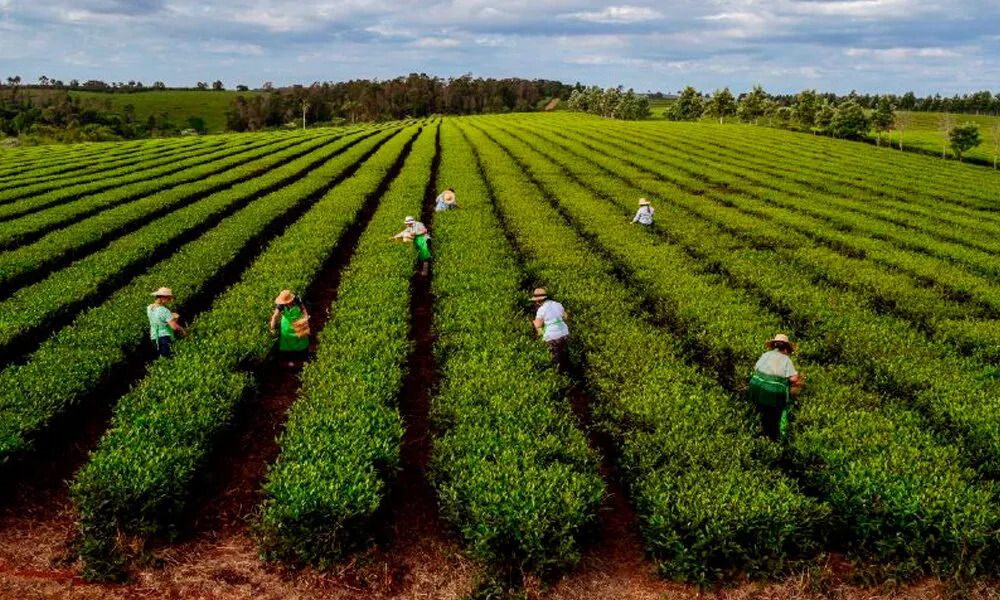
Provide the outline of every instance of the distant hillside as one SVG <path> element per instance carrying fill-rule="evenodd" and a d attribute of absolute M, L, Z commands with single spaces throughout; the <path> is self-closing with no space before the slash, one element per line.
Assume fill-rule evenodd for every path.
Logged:
<path fill-rule="evenodd" d="M 147 91 L 131 93 L 109 93 L 82 91 L 70 91 L 72 96 L 96 103 L 112 112 L 123 113 L 125 106 L 130 104 L 134 107 L 137 120 L 145 121 L 151 115 L 168 114 L 170 121 L 184 127 L 190 117 L 201 117 L 205 121 L 208 132 L 216 133 L 226 129 L 226 110 L 237 95 L 251 96 L 258 92 L 215 91 L 199 90 L 169 90 L 165 91 Z"/>

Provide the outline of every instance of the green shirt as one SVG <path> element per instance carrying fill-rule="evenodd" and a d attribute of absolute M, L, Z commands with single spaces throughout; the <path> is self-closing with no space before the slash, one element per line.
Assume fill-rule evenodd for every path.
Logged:
<path fill-rule="evenodd" d="M 173 319 L 172 312 L 165 306 L 153 303 L 147 307 L 147 313 L 150 324 L 150 337 L 153 341 L 157 341 L 161 337 L 169 337 L 173 338 L 173 330 L 168 323 Z"/>

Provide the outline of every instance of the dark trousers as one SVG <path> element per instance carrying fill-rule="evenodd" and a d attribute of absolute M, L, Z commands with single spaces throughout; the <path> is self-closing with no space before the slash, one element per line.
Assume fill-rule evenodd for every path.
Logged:
<path fill-rule="evenodd" d="M 769 439 L 777 442 L 780 438 L 780 421 L 784 408 L 779 406 L 772 407 L 757 405 L 757 409 L 761 417 L 761 424 L 764 435 Z"/>
<path fill-rule="evenodd" d="M 569 373 L 568 348 L 568 336 L 553 340 L 545 342 L 549 349 L 553 364 L 555 365 L 557 372 L 564 373 Z"/>
<path fill-rule="evenodd" d="M 172 339 L 168 336 L 162 336 L 154 343 L 158 355 L 163 357 L 170 358 L 171 356 L 171 343 Z"/>

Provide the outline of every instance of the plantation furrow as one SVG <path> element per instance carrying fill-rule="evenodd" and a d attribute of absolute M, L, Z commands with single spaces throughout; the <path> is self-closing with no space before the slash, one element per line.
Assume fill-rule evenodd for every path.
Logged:
<path fill-rule="evenodd" d="M 14 184 L 5 186 L 0 183 L 0 205 L 5 205 L 65 187 L 81 184 L 95 184 L 118 176 L 123 172 L 141 172 L 149 168 L 157 168 L 174 160 L 181 160 L 191 156 L 192 151 L 201 152 L 214 152 L 227 148 L 239 148 L 252 144 L 254 140 L 243 140 L 235 144 L 218 142 L 211 144 L 174 148 L 158 148 L 154 146 L 142 153 L 136 153 L 110 161 L 100 162 L 90 161 L 81 171 L 63 176 L 44 176 L 37 178 L 18 178 Z"/>
<path fill-rule="evenodd" d="M 361 165 L 341 155 L 294 184 L 274 192 L 228 218 L 200 238 L 186 245 L 99 305 L 84 312 L 72 323 L 46 340 L 25 364 L 11 366 L 0 373 L 0 466 L 30 452 L 38 438 L 88 396 L 96 393 L 118 373 L 137 361 L 144 362 L 151 354 L 145 310 L 151 290 L 169 282 L 176 295 L 176 308 L 189 318 L 197 313 L 220 291 L 225 289 L 259 251 L 260 244 L 315 205 L 322 193 L 354 173 Z M 373 148 L 381 147 L 387 138 L 371 141 Z"/>
<path fill-rule="evenodd" d="M 833 186 L 816 176 L 814 169 L 799 173 L 796 163 L 784 164 L 777 170 L 772 163 L 737 154 L 730 156 L 700 151 L 698 144 L 694 142 L 684 144 L 658 139 L 653 146 L 639 141 L 648 139 L 635 134 L 620 133 L 606 136 L 616 141 L 636 145 L 651 153 L 660 154 L 666 148 L 684 164 L 698 165 L 733 175 L 753 183 L 752 191 L 758 195 L 764 189 L 806 197 L 816 201 L 831 201 L 841 208 L 878 221 L 921 232 L 933 239 L 950 242 L 993 253 L 1000 252 L 1000 245 L 995 240 L 995 230 L 1000 221 L 993 221 L 994 227 L 981 227 L 964 222 L 952 223 L 965 226 L 964 235 L 955 235 L 951 228 L 940 225 L 947 220 L 941 216 L 941 201 L 911 216 L 900 214 L 899 206 L 913 205 L 913 197 L 904 197 L 905 203 L 898 201 L 890 203 L 887 208 L 882 201 L 876 207 L 870 197 L 856 198 L 858 190 L 853 188 L 843 189 Z M 741 168 L 719 168 L 718 160 L 730 158 Z M 978 223 L 991 217 L 981 213 L 974 217 Z M 880 173 L 880 179 L 890 176 L 899 170 Z M 952 196 L 961 195 L 953 189 Z"/>
<path fill-rule="evenodd" d="M 250 392 L 255 378 L 243 369 L 256 367 L 270 352 L 273 342 L 266 329 L 274 292 L 285 287 L 300 290 L 308 288 L 335 250 L 336 243 L 368 203 L 373 203 L 398 172 L 418 134 L 411 125 L 408 134 L 394 137 L 347 179 L 333 187 L 326 177 L 317 172 L 282 191 L 298 188 L 314 198 L 306 212 L 269 243 L 234 286 L 214 300 L 212 308 L 193 320 L 190 339 L 177 343 L 173 359 L 154 361 L 146 378 L 118 402 L 110 429 L 71 487 L 80 518 L 85 575 L 99 579 L 119 575 L 127 538 L 147 539 L 157 533 L 168 533 L 185 504 L 200 468 L 210 454 L 217 436 L 228 427 L 241 400 Z"/>
<path fill-rule="evenodd" d="M 273 150 L 279 150 L 296 142 L 282 141 L 275 142 L 259 141 L 247 149 L 228 149 L 219 151 L 215 157 L 202 165 L 196 165 L 164 180 L 156 180 L 119 188 L 95 195 L 88 195 L 76 200 L 18 217 L 3 224 L 3 230 L 0 234 L 0 251 L 26 246 L 42 238 L 47 234 L 66 225 L 77 224 L 91 217 L 100 218 L 106 213 L 117 208 L 126 208 L 160 194 L 168 193 L 186 184 L 198 182 L 202 179 L 225 173 L 232 168 L 266 155 Z"/>
<path fill-rule="evenodd" d="M 273 170 L 258 179 L 252 179 L 215 194 L 152 222 L 112 243 L 106 248 L 78 261 L 38 283 L 21 289 L 0 304 L 0 367 L 6 362 L 33 351 L 48 333 L 64 325 L 80 310 L 97 298 L 111 294 L 135 275 L 174 252 L 178 246 L 196 238 L 238 210 L 276 190 L 316 164 L 315 156 L 309 155 Z M 352 158 L 362 157 L 370 151 L 362 142 L 374 134 L 359 133 L 354 136 L 348 136 L 327 155 L 320 156 L 319 161 L 325 161 L 346 153 Z"/>
<path fill-rule="evenodd" d="M 79 160 L 77 164 L 59 166 L 35 170 L 28 174 L 0 178 L 0 191 L 5 192 L 12 189 L 23 189 L 40 183 L 65 182 L 88 174 L 102 176 L 104 171 L 141 160 L 163 159 L 185 152 L 188 148 L 209 147 L 219 147 L 226 141 L 218 138 L 209 143 L 195 142 L 164 144 L 147 144 L 134 150 L 111 152 L 100 155 L 100 160 L 90 156 Z"/>
<path fill-rule="evenodd" d="M 797 322 L 800 327 L 808 327 L 808 334 L 822 345 L 815 351 L 817 356 L 833 357 L 848 364 L 858 383 L 890 398 L 897 398 L 918 409 L 925 418 L 949 439 L 958 432 L 964 444 L 968 464 L 974 465 L 987 476 L 994 477 L 1000 472 L 998 411 L 993 407 L 999 400 L 991 390 L 990 368 L 977 361 L 957 356 L 954 350 L 931 341 L 899 320 L 874 314 L 865 308 L 865 299 L 845 292 L 835 292 L 802 282 L 797 268 L 775 258 L 771 251 L 743 250 L 739 243 L 734 251 L 727 251 L 725 236 L 733 231 L 719 230 L 706 238 L 705 223 L 684 226 L 668 218 L 666 227 L 690 254 L 698 256 L 715 272 L 760 297 L 764 303 Z M 623 204 L 620 210 L 623 215 L 631 208 Z M 618 168 L 610 172 L 621 173 L 624 169 Z M 796 281 L 796 286 L 781 282 Z"/>
<path fill-rule="evenodd" d="M 656 194 L 673 202 L 679 202 L 689 210 L 710 221 L 718 221 L 720 211 L 727 213 L 726 225 L 731 228 L 739 222 L 738 231 L 753 232 L 753 236 L 766 238 L 766 242 L 756 241 L 770 247 L 799 246 L 803 236 L 831 235 L 847 239 L 844 243 L 832 242 L 830 247 L 838 253 L 846 252 L 848 256 L 857 256 L 856 247 L 860 244 L 871 245 L 879 241 L 855 235 L 847 235 L 837 230 L 828 217 L 807 227 L 798 227 L 791 231 L 784 227 L 770 226 L 771 214 L 793 200 L 786 197 L 769 197 L 764 200 L 730 194 L 723 195 L 715 192 L 704 193 L 703 183 L 686 183 L 673 172 L 666 175 L 657 163 L 632 157 L 614 160 L 605 157 L 622 153 L 615 145 L 606 150 L 600 142 L 586 137 L 582 142 L 568 134 L 560 136 L 559 144 L 572 143 L 582 146 L 576 153 L 584 152 L 603 163 L 613 162 L 607 168 L 612 171 L 623 168 L 629 169 L 635 181 L 657 179 Z M 938 280 L 928 274 L 940 270 L 952 275 L 947 285 L 951 285 L 956 299 L 962 299 L 970 286 L 965 282 L 975 279 L 975 274 L 966 272 L 966 277 L 954 277 L 956 268 L 941 259 L 922 253 L 912 253 L 896 248 L 889 242 L 882 241 L 882 247 L 891 249 L 888 253 L 882 252 L 883 256 L 902 256 L 904 260 L 892 260 L 891 266 L 907 272 L 918 270 L 914 275 L 918 283 Z M 812 203 L 800 202 L 794 206 L 811 217 L 814 209 Z M 765 209 L 752 211 L 746 209 L 747 204 L 755 202 Z M 699 198 L 709 198 L 719 206 L 708 206 Z M 993 282 L 983 279 L 987 287 L 996 287 Z M 733 210 L 739 211 L 743 216 L 733 215 Z M 988 295 L 982 298 L 989 304 Z M 983 288 L 977 284 L 973 289 Z"/>
<path fill-rule="evenodd" d="M 781 572 L 790 561 L 818 550 L 830 519 L 827 507 L 804 496 L 794 483 L 770 465 L 775 456 L 766 445 L 752 435 L 745 419 L 718 386 L 685 364 L 676 353 L 677 342 L 636 316 L 637 299 L 620 285 L 610 264 L 592 253 L 552 208 L 536 186 L 525 182 L 519 168 L 483 134 L 463 120 L 462 128 L 472 143 L 503 224 L 512 236 L 531 273 L 565 304 L 573 317 L 574 341 L 585 355 L 587 381 L 598 402 L 593 414 L 598 426 L 622 449 L 617 461 L 638 513 L 647 547 L 666 574 L 702 582 L 739 570 L 757 574 Z"/>
<path fill-rule="evenodd" d="M 957 448 L 939 443 L 921 429 L 920 419 L 907 410 L 879 407 L 879 400 L 840 382 L 847 375 L 841 369 L 809 365 L 805 371 L 811 382 L 811 393 L 802 400 L 800 434 L 791 441 L 797 460 L 796 472 L 808 489 L 818 491 L 830 502 L 841 534 L 835 541 L 863 557 L 900 563 L 901 572 L 945 571 L 967 576 L 986 563 L 996 543 L 993 532 L 1000 521 L 1000 514 L 977 512 L 993 501 L 990 488 L 978 486 L 974 470 L 954 466 L 961 460 Z M 545 156 L 513 139 L 500 135 L 506 148 L 547 191 L 548 198 L 599 252 L 609 257 L 638 296 L 651 300 L 686 348 L 689 359 L 701 366 L 734 394 L 742 394 L 743 379 L 765 339 L 788 325 L 780 315 L 769 315 L 746 293 L 729 288 L 726 281 L 703 273 L 682 249 L 654 241 L 655 234 L 632 226 L 624 216 L 628 206 L 619 211 L 607 211 L 609 199 L 599 200 L 581 184 L 549 165 Z M 923 512 L 915 515 L 912 510 L 926 502 Z M 616 181 L 619 191 L 631 191 Z"/>
<path fill-rule="evenodd" d="M 304 157 L 317 152 L 310 160 L 316 161 L 338 137 L 317 136 L 301 142 L 291 142 L 273 152 L 261 151 L 258 156 L 239 160 L 240 165 L 202 181 L 195 181 L 133 203 L 118 207 L 51 233 L 34 243 L 0 254 L 0 282 L 5 290 L 0 295 L 2 299 L 19 288 L 40 281 L 53 272 L 139 228 L 147 221 L 161 217 L 210 195 L 264 176 L 267 183 L 290 181 L 299 170 L 282 168 L 293 163 L 300 169 L 310 164 Z M 274 172 L 282 174 L 285 178 L 275 177 Z"/>
<path fill-rule="evenodd" d="M 611 174 L 628 173 L 632 181 L 642 181 L 650 194 L 669 199 L 671 203 L 680 205 L 697 217 L 721 224 L 751 245 L 758 245 L 762 222 L 776 221 L 781 229 L 767 231 L 767 245 L 777 247 L 787 259 L 793 260 L 835 285 L 859 291 L 873 300 L 873 309 L 913 319 L 924 329 L 933 331 L 937 320 L 972 315 L 994 316 L 1000 307 L 1000 287 L 985 280 L 978 281 L 970 277 L 946 277 L 955 270 L 937 260 L 896 250 L 886 243 L 849 235 L 829 228 L 827 224 L 804 215 L 742 196 L 730 195 L 719 197 L 714 193 L 694 196 L 684 188 L 676 188 L 673 179 L 650 181 L 650 175 L 660 176 L 648 168 L 623 165 L 618 161 L 598 155 L 588 146 L 583 147 L 541 128 L 535 128 L 532 133 L 543 138 L 544 143 L 559 147 Z M 753 219 L 742 228 L 735 228 L 733 219 L 719 220 L 719 211 L 731 213 L 733 208 Z M 703 197 L 710 198 L 722 205 L 719 209 L 704 206 Z M 574 169 L 564 156 L 554 156 L 565 167 Z M 858 258 L 877 257 L 876 266 Z M 810 240 L 827 246 L 829 250 L 814 247 Z M 967 304 L 971 296 L 979 306 Z M 925 289 L 927 283 L 933 284 L 933 289 Z M 947 282 L 937 283 L 935 276 L 941 279 Z"/>
<path fill-rule="evenodd" d="M 772 185 L 747 170 L 733 169 L 714 163 L 704 163 L 691 159 L 692 152 L 688 150 L 676 155 L 677 161 L 670 165 L 672 179 L 680 173 L 718 185 L 725 186 L 727 190 L 738 191 L 777 203 L 788 202 L 798 205 L 807 204 L 814 213 L 823 215 L 835 223 L 841 223 L 904 248 L 949 260 L 956 260 L 987 275 L 1000 275 L 1000 265 L 993 254 L 1000 251 L 1000 243 L 962 239 L 956 242 L 950 234 L 937 234 L 912 230 L 889 221 L 884 221 L 860 206 L 859 202 L 828 194 L 815 194 L 808 190 L 783 190 Z M 607 135 L 598 140 L 591 134 L 579 134 L 597 143 L 613 146 L 615 153 L 633 156 L 635 162 L 662 160 L 661 151 L 644 148 L 632 139 L 618 139 L 611 135 Z M 770 188 L 774 193 L 763 194 L 758 188 Z M 831 204 L 837 208 L 818 207 L 820 200 L 824 204 Z M 756 187 L 747 187 L 742 181 L 754 181 Z M 728 178 L 724 173 L 732 173 Z"/>
<path fill-rule="evenodd" d="M 190 181 L 189 173 L 195 169 L 209 165 L 213 162 L 244 151 L 246 142 L 236 142 L 220 149 L 210 149 L 200 148 L 185 154 L 169 164 L 137 173 L 131 173 L 129 168 L 118 169 L 120 175 L 93 183 L 86 182 L 58 189 L 32 197 L 19 199 L 0 206 L 0 222 L 5 222 L 3 244 L 8 245 L 7 233 L 12 225 L 20 219 L 35 217 L 60 208 L 89 200 L 97 208 L 103 202 L 112 205 L 138 197 L 150 191 L 155 191 L 175 182 Z M 269 137 L 250 141 L 251 148 L 273 143 L 273 138 Z M 123 191 L 131 192 L 124 195 Z"/>
<path fill-rule="evenodd" d="M 433 440 L 432 477 L 445 517 L 461 535 L 470 553 L 482 563 L 514 567 L 538 573 L 573 566 L 579 558 L 581 537 L 593 521 L 605 487 L 597 473 L 597 458 L 575 423 L 563 380 L 555 374 L 543 345 L 528 336 L 520 300 L 533 285 L 522 285 L 524 277 L 491 207 L 488 189 L 475 165 L 472 150 L 452 121 L 442 127 L 443 151 L 436 189 L 453 187 L 459 191 L 462 209 L 438 213 L 433 231 L 435 256 L 433 279 L 435 302 L 434 328 L 438 335 L 435 352 L 441 362 L 442 386 L 432 402 L 432 417 L 437 432 Z"/>
<path fill-rule="evenodd" d="M 414 271 L 414 255 L 411 247 L 386 242 L 400 227 L 402 215 L 418 215 L 436 151 L 434 131 L 429 127 L 419 135 L 399 174 L 389 184 L 363 230 L 352 255 L 348 254 L 335 301 L 329 308 L 332 317 L 318 337 L 317 357 L 304 368 L 298 400 L 292 405 L 286 427 L 279 440 L 280 453 L 264 484 L 265 501 L 260 526 L 263 553 L 267 558 L 285 560 L 297 564 L 328 564 L 369 541 L 376 516 L 384 512 L 383 504 L 400 467 L 405 424 L 399 415 L 398 402 L 406 374 L 404 369 L 415 342 L 410 338 L 412 279 Z M 432 381 L 420 381 L 417 385 L 430 386 Z"/>

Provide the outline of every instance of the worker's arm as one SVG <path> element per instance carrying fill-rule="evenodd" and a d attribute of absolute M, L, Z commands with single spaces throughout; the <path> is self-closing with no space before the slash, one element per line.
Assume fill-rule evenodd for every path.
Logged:
<path fill-rule="evenodd" d="M 275 334 L 281 314 L 280 310 L 276 308 L 273 312 L 269 324 L 269 329 L 272 334 Z"/>
<path fill-rule="evenodd" d="M 804 378 L 800 374 L 796 374 L 789 377 L 789 381 L 791 385 L 791 391 L 793 395 L 797 396 L 801 390 L 804 385 Z"/>
<path fill-rule="evenodd" d="M 544 322 L 540 319 L 533 319 L 533 326 L 535 330 L 538 337 L 542 336 L 544 328 Z"/>
<path fill-rule="evenodd" d="M 171 318 L 167 323 L 170 328 L 174 331 L 183 336 L 186 336 L 186 331 L 178 322 L 176 318 Z"/>

